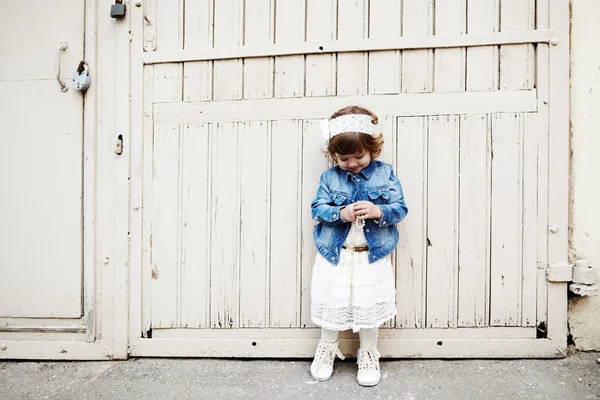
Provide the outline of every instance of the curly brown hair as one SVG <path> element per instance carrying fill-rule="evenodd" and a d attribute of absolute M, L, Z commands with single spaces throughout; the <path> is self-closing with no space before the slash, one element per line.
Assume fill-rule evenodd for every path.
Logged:
<path fill-rule="evenodd" d="M 380 155 L 384 141 L 382 134 L 374 135 L 355 132 L 344 132 L 331 138 L 327 147 L 326 156 L 331 160 L 336 163 L 338 162 L 336 154 L 342 155 L 353 154 L 364 150 L 369 151 L 373 160 Z M 365 108 L 358 106 L 347 106 L 334 113 L 330 118 L 331 119 L 350 114 L 357 114 L 368 115 L 372 117 L 372 124 L 378 124 L 378 118 L 373 112 Z"/>

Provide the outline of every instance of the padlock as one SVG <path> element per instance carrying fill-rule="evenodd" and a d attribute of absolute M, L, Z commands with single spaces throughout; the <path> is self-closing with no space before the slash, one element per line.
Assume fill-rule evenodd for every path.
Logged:
<path fill-rule="evenodd" d="M 123 1 L 124 0 L 116 0 L 115 5 L 114 3 L 111 7 L 110 13 L 110 17 L 119 19 L 120 18 L 124 18 L 126 14 L 126 7 Z"/>
<path fill-rule="evenodd" d="M 81 61 L 78 68 L 74 74 L 73 79 L 73 87 L 75 90 L 85 92 L 89 87 L 91 83 L 91 77 L 89 76 L 87 63 L 85 61 Z"/>

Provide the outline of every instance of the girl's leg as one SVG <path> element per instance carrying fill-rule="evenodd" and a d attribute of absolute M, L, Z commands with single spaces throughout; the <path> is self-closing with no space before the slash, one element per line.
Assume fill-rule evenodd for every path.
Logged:
<path fill-rule="evenodd" d="M 328 330 L 323 328 L 321 330 L 321 340 L 325 341 L 326 342 L 333 343 L 337 341 L 338 339 L 339 331 Z"/>
<path fill-rule="evenodd" d="M 360 385 L 365 386 L 374 386 L 378 384 L 380 379 L 380 369 L 379 362 L 380 354 L 377 349 L 378 328 L 374 328 L 372 329 L 362 329 L 359 331 L 360 345 L 357 356 L 358 370 L 357 380 Z"/>
<path fill-rule="evenodd" d="M 311 374 L 314 379 L 318 381 L 326 381 L 331 377 L 333 370 L 333 364 L 336 356 L 343 360 L 344 358 L 339 349 L 338 337 L 339 331 L 334 331 L 321 328 L 321 339 L 316 350 L 315 356 L 311 366 Z"/>

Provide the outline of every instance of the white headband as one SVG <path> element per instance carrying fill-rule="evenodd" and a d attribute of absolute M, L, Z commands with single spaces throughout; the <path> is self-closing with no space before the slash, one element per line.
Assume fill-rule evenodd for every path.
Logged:
<path fill-rule="evenodd" d="M 330 120 L 326 119 L 322 120 L 320 126 L 322 134 L 326 143 L 333 137 L 339 134 L 349 132 L 355 132 L 373 135 L 372 118 L 370 115 L 360 114 L 348 114 Z"/>

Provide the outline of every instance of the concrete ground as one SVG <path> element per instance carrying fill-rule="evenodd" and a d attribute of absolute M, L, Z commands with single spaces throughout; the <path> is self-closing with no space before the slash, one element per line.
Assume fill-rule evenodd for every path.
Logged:
<path fill-rule="evenodd" d="M 600 399 L 600 353 L 577 353 L 565 359 L 555 360 L 384 360 L 382 364 L 382 381 L 375 388 L 362 388 L 355 382 L 356 365 L 354 360 L 337 361 L 333 376 L 328 382 L 317 383 L 310 377 L 308 360 L 230 360 L 208 359 L 133 359 L 126 361 L 88 362 L 26 362 L 0 361 L 0 400 L 27 399 L 156 399 L 226 399 L 233 398 L 256 399 L 396 399 L 400 400 L 443 399 L 453 400 L 458 399 L 552 399 L 569 400 Z"/>

